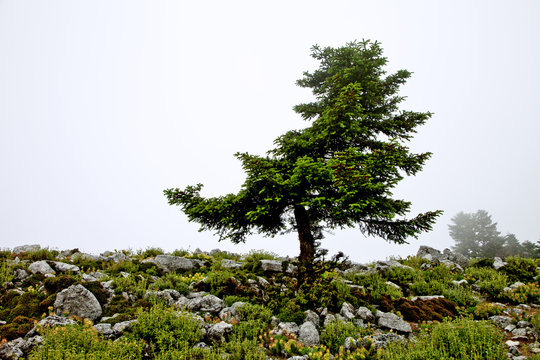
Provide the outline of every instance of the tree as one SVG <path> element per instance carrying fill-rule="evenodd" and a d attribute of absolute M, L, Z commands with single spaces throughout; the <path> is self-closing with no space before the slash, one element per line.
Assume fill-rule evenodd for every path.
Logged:
<path fill-rule="evenodd" d="M 493 223 L 490 215 L 484 210 L 479 210 L 475 213 L 468 213 L 460 212 L 454 216 L 451 220 L 454 224 L 449 225 L 450 235 L 456 243 L 454 247 L 454 251 L 470 257 L 487 257 L 502 256 L 503 250 L 505 243 L 505 238 L 501 237 L 500 233 L 497 229 L 497 223 Z"/>
<path fill-rule="evenodd" d="M 422 232 L 430 230 L 440 211 L 428 211 L 407 220 L 411 202 L 392 198 L 392 190 L 403 177 L 417 174 L 431 154 L 427 153 L 413 154 L 404 144 L 410 140 L 416 128 L 432 116 L 427 112 L 400 111 L 398 106 L 405 98 L 397 95 L 400 86 L 412 75 L 404 69 L 385 77 L 386 59 L 378 42 L 368 41 L 350 43 L 339 48 L 313 46 L 311 56 L 320 62 L 320 67 L 312 73 L 306 72 L 296 85 L 311 89 L 316 98 L 314 102 L 298 105 L 293 108 L 304 119 L 313 123 L 307 128 L 289 131 L 275 140 L 275 147 L 262 156 L 240 153 L 234 154 L 241 162 L 247 177 L 239 193 L 207 198 L 200 195 L 202 185 L 188 186 L 183 190 L 177 188 L 164 190 L 170 205 L 179 205 L 190 221 L 201 223 L 201 230 L 215 230 L 219 237 L 237 243 L 244 241 L 255 230 L 269 237 L 291 231 L 297 231 L 300 244 L 300 261 L 305 264 L 313 263 L 318 239 L 322 239 L 324 230 L 357 226 L 363 234 L 379 236 L 388 241 L 400 244 Z"/>

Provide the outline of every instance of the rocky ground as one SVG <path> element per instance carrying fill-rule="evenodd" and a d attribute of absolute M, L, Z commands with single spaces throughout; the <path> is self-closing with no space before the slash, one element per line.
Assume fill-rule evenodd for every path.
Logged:
<path fill-rule="evenodd" d="M 298 270 L 293 259 L 279 259 L 264 253 L 242 256 L 218 251 L 172 254 L 149 250 L 135 254 L 127 252 L 107 252 L 100 255 L 85 254 L 76 250 L 52 251 L 34 246 L 23 246 L 4 252 L 3 269 L 4 282 L 0 294 L 0 359 L 23 358 L 43 341 L 42 328 L 80 323 L 87 319 L 91 321 L 93 328 L 107 339 L 117 339 L 129 332 L 135 322 L 135 309 L 151 307 L 158 300 L 170 307 L 191 313 L 197 321 L 205 337 L 193 346 L 206 347 L 225 342 L 235 326 L 244 320 L 240 309 L 248 302 L 266 305 L 274 311 L 270 321 L 272 335 L 284 334 L 307 346 L 318 346 L 327 326 L 336 321 L 353 323 L 357 328 L 366 329 L 366 335 L 358 338 L 349 337 L 342 343 L 343 348 L 353 350 L 369 342 L 374 349 L 383 348 L 390 342 L 412 340 L 423 325 L 465 315 L 490 321 L 504 332 L 509 359 L 524 359 L 540 352 L 536 325 L 532 320 L 538 309 L 538 294 L 537 267 L 532 279 L 519 281 L 508 272 L 506 286 L 491 291 L 485 280 L 473 278 L 469 259 L 446 250 L 442 252 L 428 247 L 421 247 L 416 257 L 406 260 L 394 259 L 367 264 L 343 262 L 328 263 L 319 273 L 320 279 L 309 292 L 300 288 L 296 279 Z M 425 280 L 432 288 L 425 290 L 413 276 L 429 279 L 442 269 L 447 272 L 443 289 L 432 287 L 439 282 Z M 498 257 L 488 262 L 487 268 L 502 272 L 509 264 Z M 309 359 L 308 355 L 290 357 L 284 352 L 274 358 Z M 383 280 L 377 289 L 373 279 Z"/>

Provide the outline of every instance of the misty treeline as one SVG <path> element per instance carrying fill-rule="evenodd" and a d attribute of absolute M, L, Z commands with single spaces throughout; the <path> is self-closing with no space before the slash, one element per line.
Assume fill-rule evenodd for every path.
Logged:
<path fill-rule="evenodd" d="M 451 219 L 452 223 L 449 226 L 450 235 L 455 242 L 454 251 L 473 258 L 482 258 L 505 257 L 518 255 L 523 257 L 536 258 L 540 258 L 540 240 L 535 243 L 528 241 L 520 242 L 515 235 L 510 233 L 503 236 L 497 228 L 497 223 L 492 221 L 491 215 L 485 210 L 479 210 L 475 213 L 470 213 L 460 212 Z"/>

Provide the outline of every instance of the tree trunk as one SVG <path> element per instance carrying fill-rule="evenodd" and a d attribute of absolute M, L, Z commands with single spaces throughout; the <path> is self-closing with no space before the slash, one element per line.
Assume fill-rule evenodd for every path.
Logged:
<path fill-rule="evenodd" d="M 311 226 L 307 210 L 301 205 L 294 205 L 294 213 L 300 246 L 300 254 L 299 259 L 300 263 L 306 266 L 311 268 L 314 259 L 315 253 L 315 240 L 311 231 Z"/>

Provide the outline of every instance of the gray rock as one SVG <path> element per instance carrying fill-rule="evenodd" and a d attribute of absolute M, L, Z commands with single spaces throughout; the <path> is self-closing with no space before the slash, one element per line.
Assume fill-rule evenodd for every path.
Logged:
<path fill-rule="evenodd" d="M 289 334 L 293 334 L 297 336 L 298 336 L 299 332 L 299 327 L 296 323 L 292 322 L 283 322 L 278 324 L 277 329 L 275 332 L 278 335 L 282 335 L 286 333 Z"/>
<path fill-rule="evenodd" d="M 15 269 L 13 273 L 14 273 L 14 277 L 13 280 L 17 282 L 18 281 L 22 281 L 28 277 L 29 275 L 25 270 L 21 269 Z"/>
<path fill-rule="evenodd" d="M 503 316 L 497 315 L 496 316 L 492 316 L 488 318 L 491 321 L 496 325 L 501 328 L 504 329 L 510 324 L 512 323 L 513 318 L 507 316 Z"/>
<path fill-rule="evenodd" d="M 286 359 L 289 360 L 309 360 L 309 356 L 307 355 L 299 356 L 298 354 L 297 356 L 293 356 Z"/>
<path fill-rule="evenodd" d="M 344 349 L 345 350 L 355 351 L 358 347 L 358 341 L 352 337 L 347 337 L 345 340 L 343 345 Z"/>
<path fill-rule="evenodd" d="M 80 270 L 78 266 L 61 262 L 54 261 L 56 262 L 53 262 L 54 269 L 58 272 L 62 272 L 63 273 L 67 272 L 71 272 L 79 274 L 80 272 Z"/>
<path fill-rule="evenodd" d="M 221 264 L 222 267 L 225 268 L 229 269 L 234 268 L 241 268 L 242 266 L 242 264 L 229 259 L 222 259 Z"/>
<path fill-rule="evenodd" d="M 95 296 L 83 286 L 79 284 L 80 285 L 73 285 L 63 290 L 57 294 L 54 304 L 54 310 L 57 315 L 64 313 L 79 316 L 83 318 L 87 318 L 93 321 L 100 317 L 102 313 L 102 308 Z"/>
<path fill-rule="evenodd" d="M 528 346 L 529 351 L 534 354 L 540 354 L 540 343 L 536 342 L 534 343 L 530 343 Z"/>
<path fill-rule="evenodd" d="M 202 297 L 199 297 L 189 300 L 186 305 L 186 308 L 191 311 L 198 311 L 209 312 L 214 314 L 218 314 L 225 306 L 225 303 L 219 298 L 213 295 L 208 294 Z"/>
<path fill-rule="evenodd" d="M 346 302 L 345 301 L 342 305 L 340 312 L 340 316 L 341 314 L 345 319 L 350 320 L 354 319 L 355 317 L 355 312 L 356 312 L 353 306 L 350 304 Z"/>
<path fill-rule="evenodd" d="M 528 333 L 526 328 L 517 328 L 511 331 L 513 337 L 527 337 Z"/>
<path fill-rule="evenodd" d="M 177 302 L 182 296 L 178 291 L 171 289 L 164 289 L 166 290 L 158 291 L 147 291 L 144 296 L 144 299 L 147 299 L 151 297 L 154 297 L 165 300 L 168 306 L 171 306 Z"/>
<path fill-rule="evenodd" d="M 43 328 L 47 327 L 62 326 L 71 325 L 75 325 L 76 323 L 75 321 L 61 316 L 55 315 L 50 315 L 39 321 L 25 336 L 27 337 L 32 337 L 40 333 Z"/>
<path fill-rule="evenodd" d="M 162 269 L 167 272 L 173 272 L 177 270 L 185 270 L 185 271 L 194 269 L 194 265 L 192 260 L 185 258 L 176 256 L 168 255 L 157 255 L 153 260 L 153 262 Z"/>
<path fill-rule="evenodd" d="M 107 338 L 111 338 L 114 334 L 114 332 L 112 328 L 112 325 L 108 323 L 101 323 L 93 326 L 95 330 L 102 334 L 103 336 Z"/>
<path fill-rule="evenodd" d="M 307 310 L 303 313 L 305 313 L 305 321 L 309 321 L 313 323 L 317 329 L 320 325 L 320 319 L 318 314 L 311 310 Z"/>
<path fill-rule="evenodd" d="M 33 344 L 30 342 L 22 338 L 18 338 L 0 346 L 0 359 L 18 359 L 24 356 L 25 353 L 29 351 Z"/>
<path fill-rule="evenodd" d="M 331 323 L 335 321 L 338 321 L 334 315 L 330 313 L 328 313 L 324 318 L 323 326 L 325 327 Z"/>
<path fill-rule="evenodd" d="M 452 280 L 452 283 L 457 286 L 464 286 L 468 284 L 467 280 L 463 279 L 461 280 Z"/>
<path fill-rule="evenodd" d="M 115 324 L 112 328 L 113 331 L 116 336 L 119 336 L 125 332 L 129 332 L 132 330 L 133 326 L 137 321 L 138 320 L 130 320 L 128 321 L 120 322 Z"/>
<path fill-rule="evenodd" d="M 263 259 L 265 260 L 261 260 L 261 267 L 264 272 L 283 272 L 283 268 L 282 266 L 283 262 L 279 260 L 271 260 Z"/>
<path fill-rule="evenodd" d="M 503 261 L 500 257 L 495 257 L 493 260 L 493 265 L 492 265 L 495 270 L 498 270 L 503 267 L 507 265 L 507 263 Z"/>
<path fill-rule="evenodd" d="M 517 327 L 524 328 L 529 328 L 533 327 L 533 324 L 531 322 L 522 320 L 517 322 Z"/>
<path fill-rule="evenodd" d="M 427 300 L 431 300 L 440 298 L 444 298 L 444 296 L 442 295 L 433 295 L 429 296 L 415 296 L 411 298 L 411 301 L 421 300 L 425 301 Z"/>
<path fill-rule="evenodd" d="M 367 348 L 369 347 L 368 343 L 370 342 L 375 349 L 384 348 L 390 343 L 398 341 L 401 342 L 406 342 L 405 336 L 394 333 L 380 333 L 382 334 L 377 334 L 369 336 L 363 337 L 363 346 Z"/>
<path fill-rule="evenodd" d="M 317 329 L 315 325 L 310 321 L 306 321 L 301 325 L 299 329 L 298 340 L 308 346 L 320 345 L 320 337 Z"/>
<path fill-rule="evenodd" d="M 119 252 L 120 253 L 116 253 L 106 256 L 105 255 L 105 260 L 108 261 L 112 261 L 116 263 L 124 261 L 130 261 L 131 259 L 123 253 Z"/>
<path fill-rule="evenodd" d="M 270 284 L 267 280 L 259 276 L 258 275 L 257 280 L 258 282 L 261 287 L 264 288 L 268 287 Z"/>
<path fill-rule="evenodd" d="M 371 311 L 366 307 L 359 307 L 359 308 L 356 312 L 357 316 L 361 319 L 368 322 L 373 322 L 375 321 L 375 317 Z"/>
<path fill-rule="evenodd" d="M 215 324 L 213 324 L 208 328 L 207 333 L 207 334 L 212 340 L 216 341 L 225 342 L 225 335 L 231 332 L 232 332 L 233 327 L 234 326 L 230 324 L 223 321 L 220 322 Z"/>
<path fill-rule="evenodd" d="M 401 332 L 408 333 L 412 332 L 412 329 L 409 323 L 405 321 L 397 315 L 392 313 L 385 313 L 377 310 L 377 323 L 379 327 L 385 328 Z"/>
<path fill-rule="evenodd" d="M 81 253 L 79 252 L 72 255 L 72 260 L 81 259 L 85 260 L 98 261 L 105 261 L 105 259 L 103 256 L 90 254 L 88 253 Z"/>
<path fill-rule="evenodd" d="M 29 265 L 28 269 L 33 273 L 40 273 L 44 275 L 49 274 L 54 274 L 56 273 L 49 265 L 45 260 L 40 260 L 42 261 L 33 262 L 33 263 Z"/>
<path fill-rule="evenodd" d="M 418 249 L 417 255 L 418 257 L 423 258 L 431 262 L 436 261 L 438 261 L 442 256 L 441 252 L 438 250 L 428 246 L 420 246 L 419 251 Z"/>
<path fill-rule="evenodd" d="M 14 247 L 13 252 L 13 253 L 18 254 L 25 252 L 37 251 L 41 249 L 40 245 L 36 244 L 32 244 L 34 245 L 26 245 L 18 246 Z"/>

